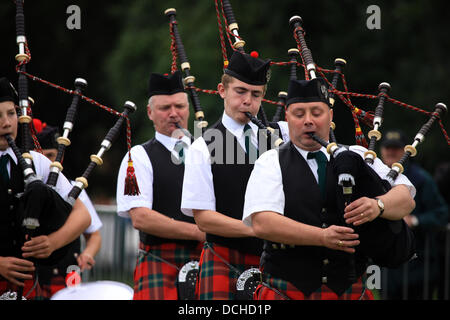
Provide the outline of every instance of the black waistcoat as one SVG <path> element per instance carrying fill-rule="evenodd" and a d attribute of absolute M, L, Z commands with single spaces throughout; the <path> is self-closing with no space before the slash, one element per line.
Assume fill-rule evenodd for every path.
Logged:
<path fill-rule="evenodd" d="M 290 282 L 307 296 L 325 284 L 338 295 L 343 293 L 351 284 L 348 278 L 349 268 L 349 254 L 344 252 L 316 246 L 285 246 L 266 241 L 261 263 L 265 272 Z M 310 225 L 323 228 L 333 225 L 343 225 L 343 212 L 337 209 L 337 201 L 341 201 L 336 182 L 337 181 L 332 169 L 333 159 L 327 164 L 327 199 L 322 199 L 319 186 L 307 163 L 290 141 L 279 148 L 279 158 L 282 176 L 285 199 L 284 215 L 294 220 Z M 356 273 L 357 277 L 364 273 L 366 266 L 367 259 L 357 252 L 355 256 Z"/>
<path fill-rule="evenodd" d="M 184 215 L 181 211 L 181 201 L 184 172 L 184 164 L 175 164 L 172 158 L 172 153 L 154 138 L 142 145 L 147 153 L 152 165 L 153 171 L 153 200 L 152 209 L 158 212 L 176 220 L 195 224 L 194 218 Z M 198 241 L 192 240 L 186 240 L 162 238 L 139 231 L 140 239 L 144 244 L 152 245 L 171 242 L 181 243 L 194 246 L 198 245 Z"/>
<path fill-rule="evenodd" d="M 226 129 L 221 121 L 219 121 L 204 133 L 204 137 L 210 153 L 212 160 L 215 160 L 211 166 L 213 178 L 214 191 L 216 200 L 216 211 L 235 219 L 242 220 L 246 187 L 254 165 L 250 161 L 248 156 L 242 148 L 234 135 Z M 263 244 L 262 240 L 254 237 L 234 238 L 227 238 L 211 234 L 207 234 L 206 238 L 208 242 L 218 243 L 229 248 L 236 249 L 242 252 L 260 256 L 262 252 Z M 223 143 L 214 143 L 215 139 L 214 134 L 210 135 L 212 128 L 221 133 Z M 262 145 L 266 142 L 265 148 L 267 151 L 270 147 L 270 141 L 263 141 L 259 143 L 259 149 L 262 150 Z M 279 129 L 278 125 L 270 124 L 275 129 Z"/>
<path fill-rule="evenodd" d="M 7 186 L 1 179 L 0 184 L 0 256 L 8 256 L 21 257 L 21 247 L 24 241 L 19 237 L 22 233 L 20 229 L 20 224 L 17 218 L 17 210 L 18 198 L 16 195 L 24 191 L 24 180 L 22 170 L 12 161 L 10 161 L 10 179 Z"/>
<path fill-rule="evenodd" d="M 23 259 L 21 248 L 25 241 L 24 235 L 25 231 L 21 225 L 22 221 L 17 210 L 20 198 L 17 196 L 25 190 L 23 172 L 13 161 L 10 161 L 11 168 L 10 173 L 10 179 L 7 186 L 0 180 L 0 256 L 11 256 Z M 58 274 L 64 276 L 66 275 L 66 270 L 68 266 L 78 264 L 75 255 L 80 253 L 80 241 L 79 237 L 71 243 L 67 253 L 55 262 L 50 264 L 44 259 L 28 258 L 34 263 L 39 276 L 39 282 L 42 284 L 48 284 L 52 276 Z"/>

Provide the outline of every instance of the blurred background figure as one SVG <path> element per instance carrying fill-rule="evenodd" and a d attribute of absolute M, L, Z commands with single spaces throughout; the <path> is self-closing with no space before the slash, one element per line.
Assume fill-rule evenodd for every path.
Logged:
<path fill-rule="evenodd" d="M 438 232 L 445 227 L 448 221 L 448 206 L 440 193 L 437 185 L 432 176 L 411 158 L 404 166 L 404 173 L 416 188 L 417 192 L 415 197 L 416 207 L 409 215 L 404 218 L 413 231 L 416 237 L 416 246 L 417 258 L 407 263 L 407 266 L 388 270 L 388 299 L 408 299 L 412 300 L 431 299 L 435 290 L 443 280 L 439 277 L 438 264 Z M 404 147 L 407 142 L 404 133 L 399 130 L 389 130 L 384 135 L 381 144 L 381 157 L 384 163 L 389 166 L 400 160 L 404 153 Z"/>
<path fill-rule="evenodd" d="M 450 254 L 450 213 L 447 222 L 447 228 L 439 231 L 438 236 L 438 263 L 439 281 L 438 299 L 449 299 L 449 294 L 450 294 L 448 286 L 449 284 L 445 282 L 445 274 L 450 275 L 450 266 L 446 264 L 446 253 L 448 257 Z M 441 194 L 444 198 L 449 209 L 450 209 L 450 161 L 445 161 L 438 165 L 435 170 L 434 177 Z"/>

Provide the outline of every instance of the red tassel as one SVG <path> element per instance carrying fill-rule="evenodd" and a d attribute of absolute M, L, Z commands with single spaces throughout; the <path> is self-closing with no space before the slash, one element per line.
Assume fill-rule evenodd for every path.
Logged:
<path fill-rule="evenodd" d="M 359 127 L 355 128 L 355 132 L 356 144 L 359 145 L 364 146 L 362 147 L 368 148 L 368 145 L 363 133 L 362 132 L 360 127 L 358 126 Z"/>
<path fill-rule="evenodd" d="M 131 159 L 128 162 L 127 172 L 125 180 L 125 184 L 124 193 L 126 195 L 130 195 L 132 196 L 141 194 L 140 193 L 140 192 L 137 181 L 134 168 Z"/>
<path fill-rule="evenodd" d="M 370 112 L 365 112 L 364 116 L 361 120 L 370 128 L 372 129 L 374 125 L 373 124 L 374 117 L 374 113 Z"/>

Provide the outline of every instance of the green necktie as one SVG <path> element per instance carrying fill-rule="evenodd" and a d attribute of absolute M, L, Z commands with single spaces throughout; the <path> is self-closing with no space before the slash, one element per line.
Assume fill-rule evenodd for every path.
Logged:
<path fill-rule="evenodd" d="M 179 156 L 179 160 L 184 163 L 184 151 L 183 146 L 184 142 L 180 140 L 176 142 L 174 149 L 178 154 Z"/>
<path fill-rule="evenodd" d="M 319 185 L 322 197 L 324 200 L 326 197 L 326 172 L 327 158 L 323 152 L 319 151 L 320 152 L 309 152 L 307 156 L 307 159 L 315 159 L 317 164 L 318 164 L 318 170 L 317 170 L 319 181 Z"/>
<path fill-rule="evenodd" d="M 7 184 L 9 180 L 9 176 L 7 168 L 7 164 L 8 164 L 10 158 L 9 154 L 6 154 L 6 153 L 0 157 L 0 175 L 2 180 Z"/>
<path fill-rule="evenodd" d="M 258 150 L 251 142 L 251 138 L 252 130 L 250 125 L 249 124 L 245 124 L 244 129 L 244 138 L 246 153 L 250 156 L 256 156 L 256 159 L 258 156 Z"/>

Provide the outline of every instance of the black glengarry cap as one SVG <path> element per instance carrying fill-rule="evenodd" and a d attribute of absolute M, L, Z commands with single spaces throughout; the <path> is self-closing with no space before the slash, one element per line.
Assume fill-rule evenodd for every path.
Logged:
<path fill-rule="evenodd" d="M 9 101 L 14 102 L 17 106 L 18 102 L 18 95 L 16 90 L 14 87 L 7 78 L 3 77 L 1 78 L 0 79 L 0 102 L 4 102 Z"/>
<path fill-rule="evenodd" d="M 310 80 L 291 80 L 289 83 L 287 100 L 286 104 L 287 108 L 290 104 L 301 102 L 303 103 L 312 102 L 323 102 L 330 106 L 329 101 L 328 87 L 325 81 L 321 78 L 317 78 Z"/>
<path fill-rule="evenodd" d="M 60 137 L 59 131 L 57 127 L 48 125 L 39 119 L 35 118 L 33 120 L 33 125 L 35 129 L 36 133 L 36 138 L 37 138 L 42 149 L 58 149 L 57 137 Z"/>
<path fill-rule="evenodd" d="M 156 95 L 171 95 L 180 92 L 184 92 L 184 88 L 181 73 L 180 71 L 177 71 L 172 74 L 165 74 L 153 73 L 150 75 L 148 91 L 149 97 Z"/>
<path fill-rule="evenodd" d="M 235 50 L 232 56 L 227 67 L 224 71 L 224 73 L 236 78 L 241 81 L 251 85 L 263 85 L 267 84 L 268 80 L 269 71 L 270 65 L 270 59 L 263 60 L 248 54 L 239 52 Z"/>

